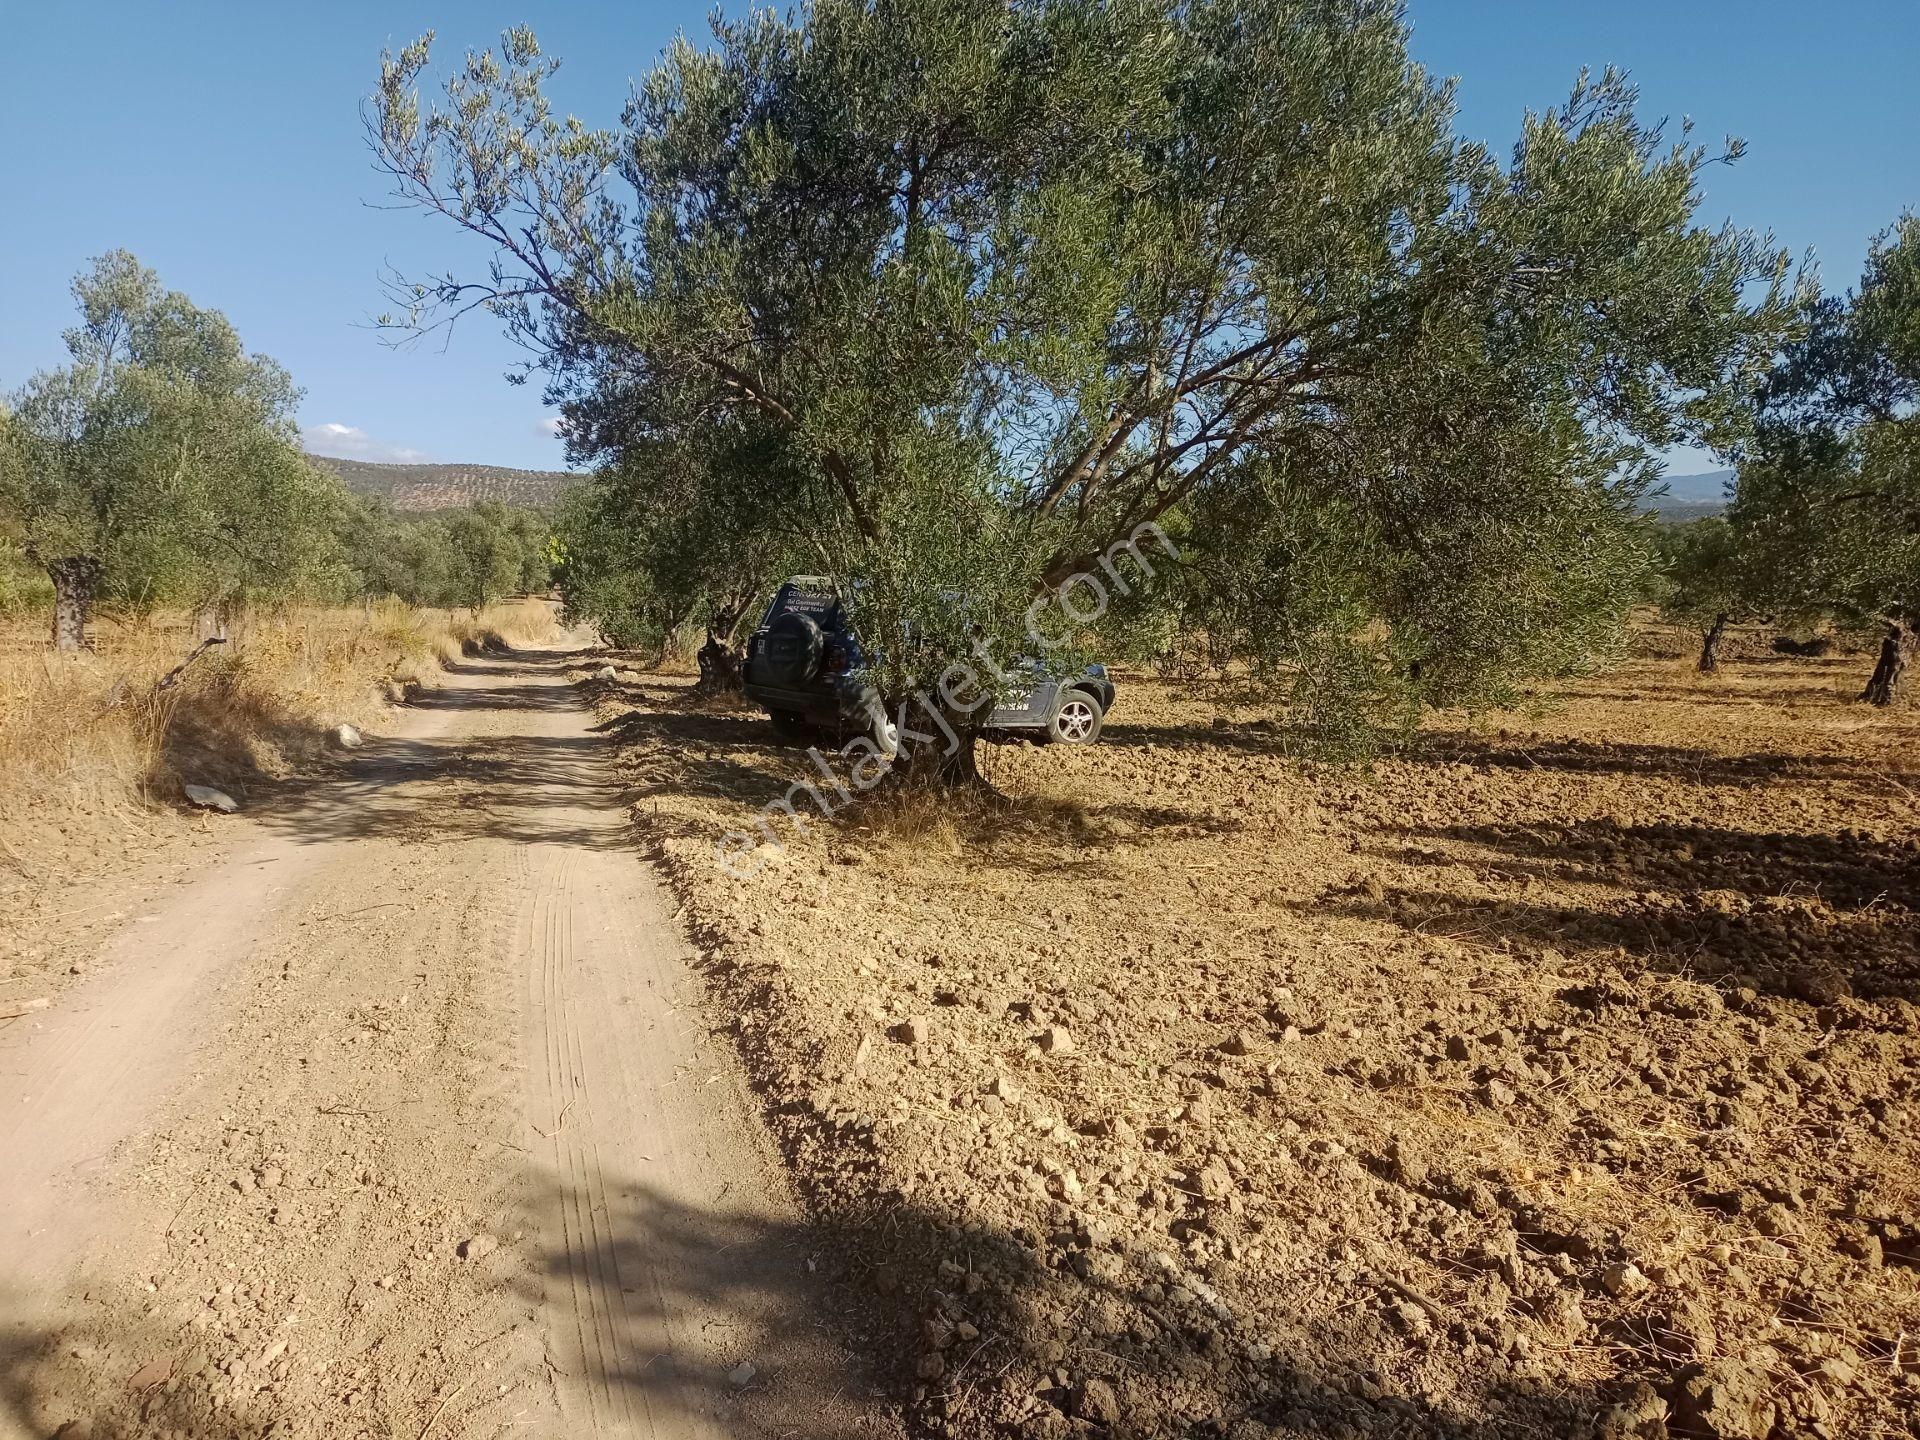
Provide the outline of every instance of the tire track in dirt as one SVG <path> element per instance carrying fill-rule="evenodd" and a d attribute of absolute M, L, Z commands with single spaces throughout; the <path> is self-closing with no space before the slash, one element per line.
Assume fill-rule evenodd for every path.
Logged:
<path fill-rule="evenodd" d="M 558 1194 L 560 1232 L 566 1256 L 567 1294 L 556 1331 L 571 1334 L 572 1349 L 561 1366 L 562 1374 L 577 1377 L 580 1396 L 595 1427 L 603 1432 L 630 1428 L 638 1422 L 619 1379 L 632 1365 L 623 1344 L 630 1322 L 625 1303 L 626 1288 L 602 1220 L 609 1210 L 597 1154 L 573 1138 L 596 1130 L 595 1104 L 582 1058 L 566 973 L 574 961 L 571 944 L 572 918 L 566 859 L 551 864 L 534 896 L 531 917 L 541 1003 L 527 1012 L 544 1020 L 535 1028 L 544 1054 L 546 1085 L 539 1102 L 551 1117 L 549 1129 L 533 1128 L 549 1141 L 554 1167 L 564 1180 Z M 570 1136 L 566 1129 L 577 1113 L 577 1126 Z"/>
<path fill-rule="evenodd" d="M 0 1434 L 46 1435 L 77 1421 L 106 1436 L 178 1433 L 221 1440 L 244 1435 L 824 1436 L 895 1431 L 893 1420 L 850 1392 L 846 1358 L 826 1336 L 808 1276 L 808 1241 L 726 1047 L 708 1038 L 681 944 L 642 860 L 630 849 L 621 798 L 557 653 L 472 661 L 406 719 L 405 730 L 286 807 L 240 821 L 259 833 L 119 935 L 67 1001 L 0 1048 L 0 1125 L 15 1142 L 0 1173 L 0 1225 L 22 1230 L 0 1253 Z"/>
<path fill-rule="evenodd" d="M 844 1369 L 817 1323 L 793 1298 L 806 1288 L 806 1239 L 727 1046 L 710 1039 L 693 1006 L 673 998 L 693 985 L 672 925 L 629 923 L 638 913 L 658 913 L 659 893 L 626 849 L 621 806 L 609 788 L 565 809 L 563 829 L 592 843 L 529 848 L 534 878 L 524 920 L 529 987 L 539 998 L 525 1006 L 530 1148 L 553 1179 L 533 1206 L 541 1231 L 554 1239 L 546 1301 L 559 1406 L 576 1433 L 721 1437 L 737 1434 L 843 1435 L 858 1425 L 857 1407 L 842 1399 Z"/>

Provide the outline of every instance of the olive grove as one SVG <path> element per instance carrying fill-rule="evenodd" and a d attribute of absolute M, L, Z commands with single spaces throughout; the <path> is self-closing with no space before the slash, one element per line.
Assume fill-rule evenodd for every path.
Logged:
<path fill-rule="evenodd" d="M 1702 168 L 1738 158 L 1643 121 L 1624 77 L 1581 75 L 1563 107 L 1529 116 L 1506 157 L 1455 133 L 1452 87 L 1411 61 L 1402 7 L 1387 0 L 990 4 L 982 0 L 818 0 L 798 13 L 716 18 L 710 46 L 678 41 L 647 71 L 612 130 L 556 114 L 544 88 L 554 66 L 524 29 L 454 65 L 427 99 L 431 36 L 386 57 L 369 116 L 370 144 L 399 197 L 487 240 L 490 266 L 401 284 L 391 325 L 413 332 L 483 311 L 523 343 L 565 415 L 572 458 L 603 473 L 590 511 L 596 584 L 665 609 L 706 607 L 789 566 L 840 578 L 874 654 L 872 682 L 888 698 L 926 691 L 975 656 L 1032 653 L 1029 607 L 1085 575 L 1106 582 L 1148 534 L 1170 542 L 1151 587 L 1260 678 L 1292 688 L 1310 724 L 1343 735 L 1436 705 L 1497 703 L 1523 681 L 1583 669 L 1615 642 L 1651 543 L 1637 506 L 1667 446 L 1731 447 L 1798 302 L 1787 259 L 1763 237 L 1697 220 Z M 947 777 L 971 773 L 965 752 L 938 762 Z"/>
<path fill-rule="evenodd" d="M 1906 216 L 1876 239 L 1858 289 L 1812 303 L 1804 335 L 1787 349 L 1759 391 L 1759 424 L 1742 463 L 1730 519 L 1756 592 L 1782 614 L 1829 617 L 1878 639 L 1877 659 L 1860 698 L 1884 706 L 1897 699 L 1920 646 L 1920 419 L 1912 410 L 1920 394 L 1920 217 Z"/>

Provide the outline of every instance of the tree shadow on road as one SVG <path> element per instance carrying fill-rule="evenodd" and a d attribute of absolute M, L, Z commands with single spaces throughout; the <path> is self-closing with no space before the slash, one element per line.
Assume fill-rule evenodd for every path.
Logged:
<path fill-rule="evenodd" d="M 606 743 L 593 733 L 545 732 L 536 724 L 529 732 L 521 716 L 578 714 L 581 702 L 571 685 L 551 679 L 424 692 L 411 708 L 467 717 L 479 723 L 455 728 L 454 734 L 375 739 L 316 778 L 273 788 L 259 812 L 264 827 L 306 843 L 374 839 L 440 844 L 487 840 L 601 849 L 632 848 L 632 838 L 623 819 L 630 799 L 606 768 Z M 454 673 L 562 675 L 572 656 L 538 652 L 453 664 Z M 488 734 L 484 717 L 492 713 L 511 717 L 499 734 Z"/>
<path fill-rule="evenodd" d="M 584 656 L 576 652 L 522 651 L 502 650 L 477 658 L 442 663 L 441 668 L 448 675 L 485 679 L 528 675 L 547 678 L 507 684 L 495 683 L 474 686 L 448 685 L 419 690 L 407 701 L 410 709 L 425 711 L 476 712 L 490 710 L 527 710 L 559 713 L 580 708 L 578 698 L 571 684 L 553 682 L 564 679 L 567 667 L 579 664 Z"/>
<path fill-rule="evenodd" d="M 261 807 L 258 818 L 265 829 L 307 843 L 390 838 L 424 844 L 452 844 L 478 839 L 602 849 L 630 847 L 631 841 L 620 822 L 623 796 L 606 771 L 604 745 L 593 736 L 478 737 L 372 741 L 352 763 L 323 778 L 285 789 Z"/>
<path fill-rule="evenodd" d="M 69 1323 L 52 1330 L 39 1318 L 46 1306 L 24 1296 L 0 1294 L 0 1438 L 79 1440 L 132 1440 L 136 1437 L 180 1435 L 200 1440 L 256 1440 L 272 1420 L 249 1401 L 237 1402 L 222 1413 L 212 1410 L 205 1384 L 183 1384 L 179 1373 L 188 1350 L 176 1330 L 156 1317 L 108 1307 L 96 1297 Z"/>
<path fill-rule="evenodd" d="M 548 1287 L 619 1286 L 635 1335 L 663 1335 L 704 1315 L 717 1330 L 705 1359 L 642 1341 L 617 1350 L 605 1413 L 643 1415 L 658 1425 L 700 1416 L 732 1434 L 826 1439 L 850 1433 L 848 1415 L 897 1407 L 912 1435 L 1102 1437 L 1384 1435 L 1478 1437 L 1575 1433 L 1608 1408 L 1608 1397 L 1586 1387 L 1520 1377 L 1496 1356 L 1460 1383 L 1458 1403 L 1435 1405 L 1401 1382 L 1404 1342 L 1379 1316 L 1400 1299 L 1383 1280 L 1370 1306 L 1290 1313 L 1279 1297 L 1233 1295 L 1230 1277 L 1211 1284 L 1151 1256 L 1133 1253 L 1062 1208 L 1051 1223 L 1011 1231 L 967 1217 L 963 1202 L 939 1209 L 901 1202 L 850 1209 L 841 1194 L 834 1213 L 816 1224 L 692 1210 L 644 1182 L 628 1181 L 598 1213 L 608 1236 L 604 1257 L 552 1247 L 539 1263 Z M 1458 1344 L 1478 1339 L 1462 1324 Z"/>

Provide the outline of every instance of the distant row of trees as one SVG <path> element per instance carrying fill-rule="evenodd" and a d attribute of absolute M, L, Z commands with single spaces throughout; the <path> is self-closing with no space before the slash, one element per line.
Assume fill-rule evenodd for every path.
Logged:
<path fill-rule="evenodd" d="M 507 593 L 545 593 L 552 584 L 554 545 L 550 518 L 542 511 L 483 501 L 468 509 L 421 516 L 398 516 L 382 501 L 351 496 L 340 532 L 342 557 L 350 578 L 350 594 L 391 595 L 414 605 L 479 608 Z"/>
<path fill-rule="evenodd" d="M 1678 527 L 1669 556 L 1669 613 L 1697 624 L 1703 633 L 1699 669 L 1716 669 L 1719 642 L 1728 624 L 1764 617 L 1798 628 L 1826 624 L 1879 639 L 1876 662 L 1861 694 L 1870 703 L 1887 706 L 1900 695 L 1920 647 L 1920 361 L 1920 217 L 1905 216 L 1875 241 L 1859 287 L 1809 304 L 1796 340 L 1787 346 L 1755 397 L 1753 437 L 1743 448 L 1728 515 Z"/>
<path fill-rule="evenodd" d="M 70 363 L 38 374 L 0 403 L 0 557 L 9 573 L 5 588 L 18 590 L 21 567 L 46 576 L 53 604 L 53 641 L 62 650 L 81 648 L 90 614 L 102 603 L 136 611 L 177 604 L 216 616 L 247 600 L 395 595 L 415 604 L 477 607 L 508 591 L 544 589 L 549 582 L 548 524 L 541 514 L 492 504 L 449 515 L 403 519 L 379 502 L 353 495 L 300 450 L 295 414 L 300 393 L 285 370 L 270 358 L 248 352 L 226 317 L 162 286 L 156 274 L 122 250 L 98 258 L 73 284 L 79 322 L 64 336 Z"/>

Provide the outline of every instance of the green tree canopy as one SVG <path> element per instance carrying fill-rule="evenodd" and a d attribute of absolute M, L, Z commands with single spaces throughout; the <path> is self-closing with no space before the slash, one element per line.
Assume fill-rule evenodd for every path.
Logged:
<path fill-rule="evenodd" d="M 558 579 L 571 616 L 592 622 L 613 643 L 660 650 L 681 626 L 697 619 L 707 629 L 709 647 L 705 660 L 711 683 L 731 680 L 731 642 L 755 601 L 783 572 L 817 563 L 818 554 L 788 516 L 764 504 L 779 467 L 792 463 L 788 450 L 765 426 L 716 424 L 691 431 L 678 442 L 637 440 L 623 443 L 600 471 L 572 487 L 557 525 L 565 557 Z"/>
<path fill-rule="evenodd" d="M 1849 294 L 1824 298 L 1811 306 L 1806 338 L 1787 348 L 1760 391 L 1760 421 L 1753 446 L 1741 465 L 1731 517 L 1752 574 L 1765 578 L 1765 594 L 1782 612 L 1799 616 L 1832 615 L 1854 628 L 1879 632 L 1880 655 L 1862 697 L 1879 705 L 1893 702 L 1920 642 L 1920 419 L 1913 411 L 1920 394 L 1920 217 L 1907 215 L 1875 240 L 1860 287 Z"/>
<path fill-rule="evenodd" d="M 350 576 L 349 592 L 369 596 L 393 596 L 411 605 L 480 608 L 513 591 L 541 592 L 551 584 L 551 521 L 540 511 L 485 501 L 464 510 L 403 517 L 380 497 L 351 496 L 341 512 L 340 542 Z"/>
<path fill-rule="evenodd" d="M 1695 225 L 1700 170 L 1714 156 L 1635 117 L 1635 92 L 1619 75 L 1582 76 L 1564 108 L 1531 116 L 1507 160 L 1453 134 L 1453 91 L 1410 61 L 1401 7 L 1383 0 L 1203 0 L 1199 5 L 819 0 L 796 15 L 716 19 L 711 49 L 677 41 L 641 83 L 612 133 L 555 115 L 542 87 L 553 67 L 526 30 L 456 68 L 438 105 L 419 101 L 431 37 L 386 58 L 370 122 L 373 145 L 401 195 L 490 241 L 491 271 L 411 285 L 394 324 L 421 328 L 484 307 L 528 347 L 566 413 L 574 459 L 618 465 L 638 447 L 666 445 L 695 464 L 669 507 L 711 514 L 710 490 L 740 483 L 697 436 L 722 426 L 779 452 L 756 479 L 753 504 L 819 557 L 811 568 L 860 580 L 857 620 L 887 658 L 875 680 L 888 695 L 925 684 L 979 641 L 1006 653 L 1025 647 L 1029 606 L 1081 576 L 1112 579 L 1117 550 L 1155 526 L 1184 530 L 1224 574 L 1243 550 L 1273 582 L 1233 596 L 1253 654 L 1332 686 L 1385 675 L 1407 705 L 1495 698 L 1518 677 L 1577 666 L 1618 625 L 1624 573 L 1645 559 L 1633 502 L 1660 447 L 1730 444 L 1789 315 L 1787 259 L 1759 237 Z"/>
<path fill-rule="evenodd" d="M 1662 597 L 1662 613 L 1671 620 L 1691 625 L 1701 632 L 1702 644 L 1696 668 L 1705 673 L 1718 669 L 1719 645 L 1728 623 L 1761 613 L 1756 598 L 1763 588 L 1750 573 L 1737 533 L 1724 517 L 1713 516 L 1663 528 L 1662 565 L 1665 592 Z"/>
<path fill-rule="evenodd" d="M 497 502 L 481 502 L 470 509 L 458 512 L 445 521 L 445 532 L 451 555 L 450 585 L 452 598 L 476 612 L 512 590 L 521 574 L 521 547 L 505 506 Z"/>
<path fill-rule="evenodd" d="M 55 640 L 64 648 L 78 647 L 88 611 L 96 599 L 213 601 L 247 588 L 286 590 L 310 581 L 337 562 L 329 543 L 340 492 L 298 450 L 293 416 L 299 394 L 277 362 L 247 352 L 225 317 L 161 287 L 156 276 L 123 250 L 98 258 L 73 284 L 81 321 L 64 336 L 72 364 L 34 377 L 12 399 L 0 443 L 0 506 L 26 555 L 48 573 L 56 590 Z"/>

